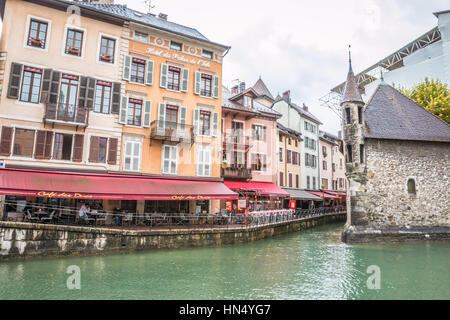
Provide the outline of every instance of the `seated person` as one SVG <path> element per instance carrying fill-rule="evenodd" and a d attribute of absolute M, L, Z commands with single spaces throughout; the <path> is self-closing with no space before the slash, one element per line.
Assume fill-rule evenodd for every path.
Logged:
<path fill-rule="evenodd" d="M 88 212 L 90 212 L 89 204 L 85 204 L 83 203 L 79 211 L 79 219 L 83 220 L 86 224 L 87 220 L 86 220 L 88 217 Z"/>

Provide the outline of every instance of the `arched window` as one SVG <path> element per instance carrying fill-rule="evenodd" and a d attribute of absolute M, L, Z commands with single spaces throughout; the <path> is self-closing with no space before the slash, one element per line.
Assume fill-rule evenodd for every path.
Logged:
<path fill-rule="evenodd" d="M 409 194 L 411 195 L 415 195 L 416 193 L 416 187 L 415 180 L 413 179 L 408 179 L 407 185 L 408 191 Z"/>

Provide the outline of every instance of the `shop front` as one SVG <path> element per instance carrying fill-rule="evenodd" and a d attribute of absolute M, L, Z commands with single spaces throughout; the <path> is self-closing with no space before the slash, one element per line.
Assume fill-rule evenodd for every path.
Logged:
<path fill-rule="evenodd" d="M 284 208 L 292 208 L 292 201 L 295 201 L 295 209 L 310 209 L 314 207 L 318 207 L 318 205 L 322 203 L 323 199 L 320 197 L 304 190 L 287 188 L 282 189 L 288 192 L 290 196 L 290 200 L 285 199 L 284 204 Z"/>
<path fill-rule="evenodd" d="M 234 200 L 239 196 L 226 187 L 222 182 L 167 179 L 115 174 L 102 174 L 42 171 L 38 170 L 6 169 L 0 169 L 0 194 L 5 196 L 3 215 L 3 220 L 19 215 L 26 216 L 28 211 L 43 211 L 52 212 L 56 215 L 61 216 L 65 214 L 76 215 L 81 206 L 88 204 L 91 210 L 110 212 L 118 211 L 124 213 L 138 214 L 153 213 L 178 214 L 182 213 L 201 214 L 209 214 L 212 200 Z"/>
<path fill-rule="evenodd" d="M 308 193 L 312 194 L 321 198 L 323 202 L 323 207 L 334 207 L 339 199 L 339 197 L 328 192 L 324 190 L 325 191 L 308 191 Z"/>

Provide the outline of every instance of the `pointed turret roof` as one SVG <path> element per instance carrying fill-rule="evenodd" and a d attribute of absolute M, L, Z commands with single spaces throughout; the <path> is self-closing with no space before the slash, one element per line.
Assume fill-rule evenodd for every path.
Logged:
<path fill-rule="evenodd" d="M 391 86 L 383 82 L 377 88 L 367 104 L 364 114 L 366 126 L 365 138 L 382 139 L 405 140 L 424 141 L 450 142 L 450 126 L 439 118 L 402 94 Z"/>
<path fill-rule="evenodd" d="M 364 102 L 361 97 L 361 95 L 358 88 L 355 76 L 353 72 L 350 51 L 349 54 L 349 70 L 345 87 L 344 94 L 343 98 L 341 102 L 341 105 L 346 102 L 351 102 L 364 103 Z"/>
<path fill-rule="evenodd" d="M 265 96 L 274 101 L 275 100 L 267 87 L 260 77 L 259 80 L 254 84 L 252 88 L 257 92 L 258 96 Z"/>

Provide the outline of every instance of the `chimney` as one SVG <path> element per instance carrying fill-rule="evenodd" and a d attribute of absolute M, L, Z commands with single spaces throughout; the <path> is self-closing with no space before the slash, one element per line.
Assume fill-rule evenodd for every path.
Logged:
<path fill-rule="evenodd" d="M 338 138 L 342 140 L 342 130 L 339 130 L 338 133 Z"/>
<path fill-rule="evenodd" d="M 303 110 L 307 112 L 308 112 L 308 108 L 303 102 Z"/>
<path fill-rule="evenodd" d="M 245 82 L 240 82 L 239 87 L 239 93 L 241 93 L 245 91 L 246 87 L 246 86 Z"/>
<path fill-rule="evenodd" d="M 159 13 L 158 17 L 161 19 L 166 20 L 167 22 L 168 16 L 168 15 L 163 13 Z"/>
<path fill-rule="evenodd" d="M 239 86 L 237 85 L 236 85 L 231 88 L 231 92 L 234 96 L 235 95 L 239 93 Z"/>
<path fill-rule="evenodd" d="M 284 97 L 282 98 L 287 98 L 288 101 L 290 101 L 290 90 L 285 91 L 282 95 Z"/>

